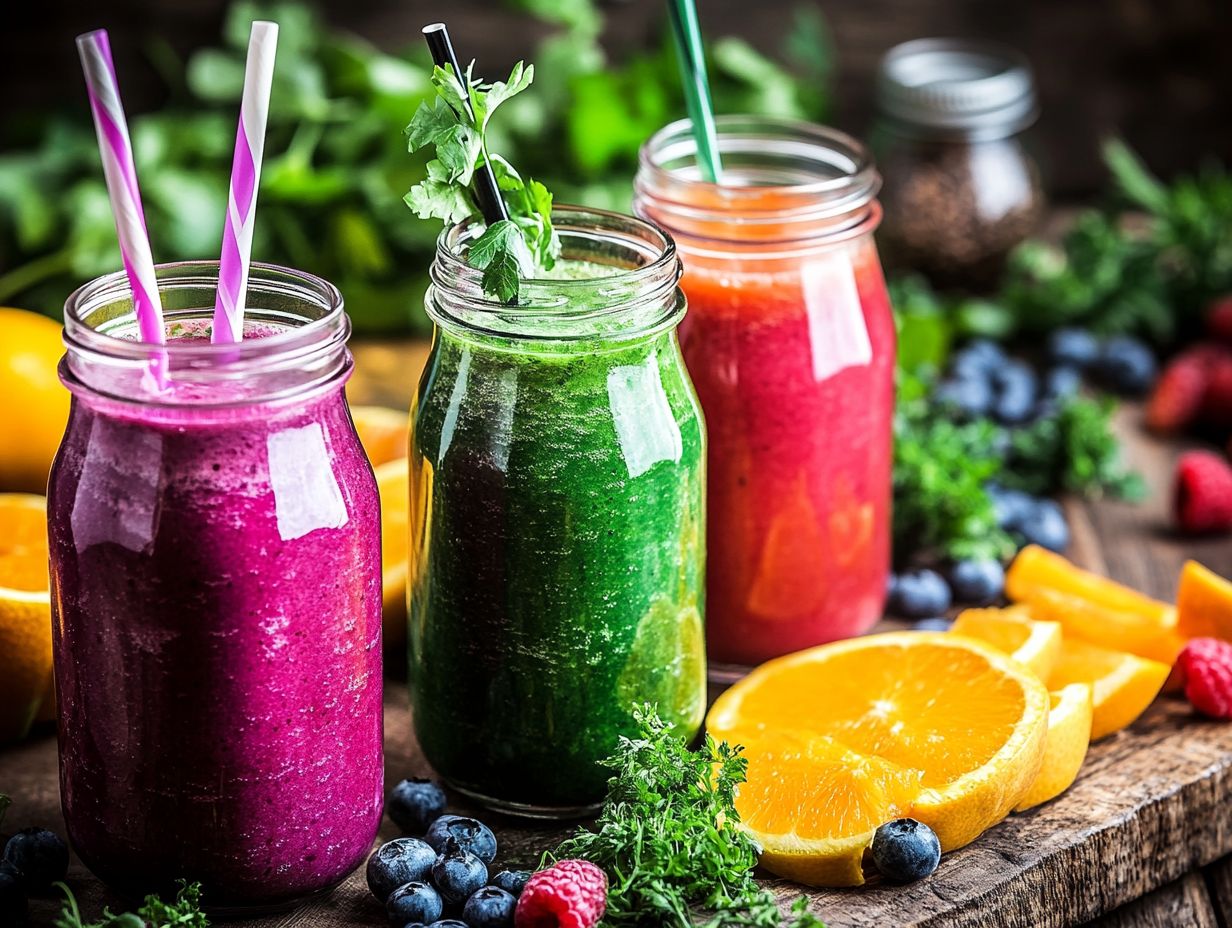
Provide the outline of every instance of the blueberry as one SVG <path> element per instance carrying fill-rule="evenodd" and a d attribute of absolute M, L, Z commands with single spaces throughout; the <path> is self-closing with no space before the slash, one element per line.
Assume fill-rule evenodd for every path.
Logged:
<path fill-rule="evenodd" d="M 926 618 L 916 621 L 913 625 L 914 629 L 920 631 L 935 631 L 944 632 L 949 631 L 952 625 L 951 621 L 944 617 L 939 616 L 935 617 Z"/>
<path fill-rule="evenodd" d="M 26 891 L 21 883 L 20 876 L 16 868 L 6 864 L 0 864 L 0 925 L 18 927 L 27 925 L 28 913 L 28 903 Z"/>
<path fill-rule="evenodd" d="M 11 864 L 18 872 L 23 885 L 28 893 L 40 892 L 49 889 L 54 882 L 63 880 L 66 876 L 69 860 L 69 850 L 64 841 L 55 833 L 43 828 L 31 827 L 22 830 L 9 839 L 4 849 L 3 860 Z"/>
<path fill-rule="evenodd" d="M 431 924 L 440 919 L 444 909 L 442 895 L 432 885 L 422 881 L 413 881 L 400 886 L 391 893 L 385 903 L 386 913 L 390 923 L 398 928 L 413 923 Z"/>
<path fill-rule="evenodd" d="M 1028 544 L 1035 544 L 1056 552 L 1063 552 L 1068 545 L 1070 536 L 1069 529 L 1061 507 L 1055 501 L 1048 499 L 1037 500 L 1031 511 L 1014 527 Z"/>
<path fill-rule="evenodd" d="M 478 857 L 464 849 L 456 839 L 448 838 L 445 843 L 443 851 L 433 864 L 431 871 L 432 880 L 444 900 L 448 903 L 461 903 L 478 890 L 488 883 L 488 873 L 486 865 Z"/>
<path fill-rule="evenodd" d="M 1031 495 L 1019 490 L 1006 488 L 994 483 L 988 483 L 985 488 L 992 503 L 998 526 L 1009 531 L 1016 530 L 1023 520 L 1033 511 L 1037 501 Z"/>
<path fill-rule="evenodd" d="M 991 559 L 987 560 L 968 560 L 955 562 L 947 573 L 954 598 L 959 602 L 985 606 L 1000 596 L 1004 588 L 1005 578 L 1004 570 L 1000 562 Z"/>
<path fill-rule="evenodd" d="M 514 911 L 517 901 L 514 895 L 503 889 L 493 886 L 481 887 L 468 898 L 462 911 L 462 920 L 472 928 L 512 928 L 514 921 Z"/>
<path fill-rule="evenodd" d="M 443 815 L 433 822 L 423 839 L 439 854 L 444 851 L 447 840 L 451 838 L 455 839 L 462 849 L 472 853 L 484 863 L 489 865 L 496 856 L 497 846 L 496 838 L 490 829 L 476 819 L 454 815 Z"/>
<path fill-rule="evenodd" d="M 471 928 L 462 920 L 452 919 L 443 919 L 432 924 L 429 928 Z"/>
<path fill-rule="evenodd" d="M 409 778 L 401 781 L 391 791 L 386 806 L 387 814 L 403 832 L 416 835 L 423 835 L 432 823 L 443 814 L 447 803 L 445 792 L 439 784 L 431 780 L 419 778 Z"/>
<path fill-rule="evenodd" d="M 1045 400 L 1058 400 L 1067 398 L 1075 394 L 1082 385 L 1082 375 L 1078 368 L 1068 365 L 1052 367 L 1045 375 L 1042 394 Z"/>
<path fill-rule="evenodd" d="M 889 612 L 907 618 L 924 618 L 936 616 L 946 611 L 950 607 L 951 597 L 949 587 L 941 576 L 935 571 L 928 569 L 920 569 L 899 574 L 895 589 L 895 595 L 889 606 Z"/>
<path fill-rule="evenodd" d="M 511 871 L 505 870 L 499 872 L 491 878 L 491 885 L 495 886 L 506 891 L 515 897 L 520 895 L 531 875 L 531 871 L 521 870 Z"/>
<path fill-rule="evenodd" d="M 1048 339 L 1047 348 L 1047 356 L 1053 364 L 1071 365 L 1081 370 L 1093 365 L 1100 353 L 1100 347 L 1097 338 L 1087 330 L 1073 327 L 1055 330 Z"/>
<path fill-rule="evenodd" d="M 369 857 L 366 870 L 367 883 L 372 894 L 380 901 L 384 902 L 396 888 L 406 884 L 427 880 L 437 854 L 425 841 L 413 838 L 399 838 L 382 845 Z"/>
<path fill-rule="evenodd" d="M 941 406 L 970 418 L 985 416 L 993 402 L 993 392 L 989 381 L 981 377 L 966 376 L 942 381 L 933 394 L 933 399 Z"/>
<path fill-rule="evenodd" d="M 902 883 L 912 882 L 928 876 L 934 872 L 939 864 L 941 850 L 938 837 L 929 826 L 910 818 L 902 818 L 881 825 L 875 832 L 871 850 L 874 863 L 883 877 L 890 881 Z"/>
<path fill-rule="evenodd" d="M 1123 394 L 1137 396 L 1145 394 L 1150 388 L 1158 371 L 1156 361 L 1149 347 L 1141 340 L 1128 336 L 1115 336 L 1108 339 L 1101 349 L 1097 364 L 1100 375 L 1111 388 Z"/>
<path fill-rule="evenodd" d="M 953 357 L 951 367 L 952 371 L 962 377 L 976 376 L 987 377 L 1006 361 L 1006 354 L 999 344 L 987 338 L 977 338 L 966 343 Z"/>
<path fill-rule="evenodd" d="M 1035 405 L 1038 392 L 1038 382 L 1034 371 L 1026 364 L 1020 361 L 1008 361 L 999 368 L 994 375 L 996 394 L 993 404 L 993 413 L 998 420 L 1005 424 L 1017 424 L 1025 421 L 1030 417 Z"/>

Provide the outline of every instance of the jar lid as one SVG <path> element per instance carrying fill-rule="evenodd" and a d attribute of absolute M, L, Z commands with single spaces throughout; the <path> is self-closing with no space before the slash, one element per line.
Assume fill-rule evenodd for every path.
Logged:
<path fill-rule="evenodd" d="M 1030 65 L 1022 54 L 994 43 L 963 39 L 929 38 L 902 43 L 889 51 L 881 62 L 876 98 L 881 111 L 890 119 L 902 125 L 927 130 L 947 130 L 1009 134 L 1022 129 L 1037 117 L 1037 103 Z"/>

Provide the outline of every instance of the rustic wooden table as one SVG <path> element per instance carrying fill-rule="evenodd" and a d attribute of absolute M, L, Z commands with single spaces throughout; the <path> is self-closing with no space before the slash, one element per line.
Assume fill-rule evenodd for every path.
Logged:
<path fill-rule="evenodd" d="M 1059 799 L 1001 823 L 967 848 L 946 856 L 934 877 L 909 887 L 870 886 L 855 890 L 808 892 L 812 908 L 833 928 L 924 926 L 931 928 L 1055 928 L 1083 924 L 1105 928 L 1228 928 L 1232 923 L 1232 726 L 1198 720 L 1176 697 L 1164 697 L 1131 728 L 1092 747 L 1078 782 Z M 1131 463 L 1146 475 L 1152 493 L 1145 505 L 1069 502 L 1068 507 L 1074 538 L 1071 554 L 1080 563 L 1159 597 L 1172 598 L 1181 562 L 1192 556 L 1225 575 L 1232 575 L 1232 544 L 1226 540 L 1185 541 L 1170 534 L 1166 513 L 1167 483 L 1178 448 L 1149 439 L 1137 425 L 1137 410 L 1124 409 L 1118 422 Z M 0 752 L 0 791 L 14 797 L 6 831 L 37 823 L 64 832 L 59 809 L 54 736 L 46 731 L 25 743 Z M 427 350 L 422 344 L 368 342 L 356 346 L 357 372 L 350 389 L 352 402 L 405 407 Z M 326 897 L 286 914 L 232 924 L 240 928 L 328 928 L 383 925 L 383 915 L 358 872 Z M 430 772 L 412 738 L 405 686 L 391 677 L 386 690 L 386 781 Z M 501 863 L 528 864 L 565 832 L 486 815 L 502 841 Z M 88 915 L 118 903 L 74 858 L 69 877 Z M 34 925 L 50 925 L 58 904 L 47 898 L 33 903 Z M 800 894 L 801 888 L 777 881 L 770 883 L 786 900 Z M 381 837 L 393 837 L 396 832 L 387 821 Z"/>

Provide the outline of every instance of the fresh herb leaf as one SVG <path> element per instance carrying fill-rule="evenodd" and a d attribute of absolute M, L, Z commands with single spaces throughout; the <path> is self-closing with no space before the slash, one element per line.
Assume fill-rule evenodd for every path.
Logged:
<path fill-rule="evenodd" d="M 613 772 L 606 799 L 593 830 L 583 828 L 545 857 L 552 859 L 583 858 L 605 870 L 610 882 L 604 924 L 610 928 L 693 925 L 698 908 L 712 913 L 702 924 L 710 928 L 735 925 L 802 928 L 825 928 L 807 909 L 801 898 L 784 919 L 773 894 L 759 887 L 752 876 L 759 850 L 750 837 L 738 827 L 739 817 L 734 801 L 736 788 L 746 780 L 748 762 L 741 747 L 716 742 L 707 735 L 699 751 L 693 751 L 649 705 L 634 710 L 641 731 L 636 738 L 621 738 L 617 751 L 605 763 Z"/>
<path fill-rule="evenodd" d="M 210 922 L 200 908 L 200 885 L 182 880 L 176 898 L 172 903 L 165 902 L 155 895 L 148 895 L 137 911 L 116 915 L 106 908 L 98 921 L 84 922 L 77 901 L 69 886 L 62 882 L 54 884 L 64 893 L 65 899 L 61 911 L 53 923 L 54 928 L 209 928 Z"/>
<path fill-rule="evenodd" d="M 448 224 L 480 216 L 475 200 L 467 188 L 477 167 L 490 163 L 510 218 L 493 223 L 469 246 L 466 261 L 483 272 L 482 284 L 484 291 L 506 303 L 517 303 L 521 278 L 533 276 L 536 268 L 549 271 L 559 253 L 560 243 L 551 222 L 552 197 L 543 183 L 523 178 L 506 160 L 488 151 L 486 134 L 490 118 L 498 107 L 531 85 L 535 69 L 518 62 L 507 81 L 484 84 L 467 69 L 465 90 L 450 69 L 434 68 L 432 83 L 439 97 L 431 104 L 422 103 L 405 131 L 411 152 L 431 145 L 437 157 L 427 163 L 428 178 L 410 189 L 404 200 L 422 218 L 441 218 Z"/>

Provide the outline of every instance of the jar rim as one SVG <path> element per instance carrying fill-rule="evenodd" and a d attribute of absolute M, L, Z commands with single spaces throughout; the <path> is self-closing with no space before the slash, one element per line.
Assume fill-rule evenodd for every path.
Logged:
<path fill-rule="evenodd" d="M 611 251 L 618 249 L 633 266 L 607 265 L 613 273 L 593 277 L 571 278 L 538 277 L 521 279 L 518 304 L 504 304 L 482 290 L 482 271 L 464 261 L 465 248 L 484 230 L 483 219 L 471 218 L 446 228 L 437 239 L 436 257 L 430 271 L 431 285 L 424 301 L 428 314 L 439 326 L 455 324 L 475 334 L 549 342 L 594 338 L 616 341 L 626 337 L 641 337 L 674 324 L 683 310 L 682 301 L 673 300 L 682 271 L 674 238 L 662 228 L 635 216 L 597 208 L 557 203 L 552 212 L 553 225 L 566 243 L 566 252 L 559 260 L 594 260 L 569 254 L 569 247 L 606 245 Z M 643 323 L 623 333 L 602 335 L 587 324 L 598 326 L 624 313 L 631 317 L 644 310 Z M 671 301 L 672 310 L 655 312 Z"/>

